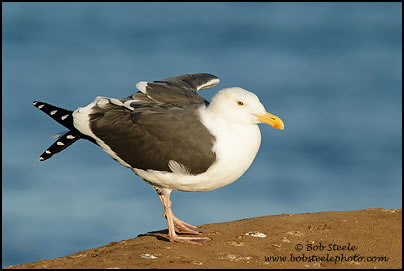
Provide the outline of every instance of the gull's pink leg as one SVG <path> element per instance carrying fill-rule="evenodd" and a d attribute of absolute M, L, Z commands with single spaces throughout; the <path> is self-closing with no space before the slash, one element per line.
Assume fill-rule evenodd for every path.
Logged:
<path fill-rule="evenodd" d="M 173 220 L 175 227 L 175 228 L 177 232 L 193 234 L 200 234 L 198 230 L 197 232 L 197 227 L 189 224 L 179 219 L 173 214 Z"/>
<path fill-rule="evenodd" d="M 187 223 L 179 219 L 173 214 L 172 214 L 175 230 L 176 232 L 194 234 L 201 234 L 197 231 L 197 227 Z M 164 205 L 163 199 L 163 195 L 159 195 L 159 197 L 163 205 Z M 166 210 L 164 210 L 163 217 L 163 218 L 167 217 Z"/>
<path fill-rule="evenodd" d="M 161 195 L 162 202 L 164 207 L 165 213 L 167 219 L 168 225 L 169 237 L 170 241 L 174 242 L 181 242 L 193 244 L 199 244 L 199 245 L 211 239 L 207 237 L 181 237 L 176 234 L 175 229 L 173 215 L 171 208 L 170 194 L 166 195 Z"/>

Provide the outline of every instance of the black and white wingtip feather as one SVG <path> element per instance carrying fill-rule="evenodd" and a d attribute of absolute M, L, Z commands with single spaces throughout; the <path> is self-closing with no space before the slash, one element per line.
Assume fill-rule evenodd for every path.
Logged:
<path fill-rule="evenodd" d="M 46 114 L 62 125 L 71 130 L 75 129 L 73 125 L 73 117 L 72 115 L 73 111 L 57 107 L 44 102 L 34 101 L 32 104 Z"/>
<path fill-rule="evenodd" d="M 60 152 L 81 138 L 80 134 L 78 134 L 72 131 L 68 132 L 62 136 L 55 142 L 43 153 L 41 155 L 39 161 L 44 161 L 50 158 L 55 154 Z"/>
<path fill-rule="evenodd" d="M 39 158 L 40 161 L 44 161 L 48 159 L 54 155 L 60 152 L 81 138 L 81 133 L 74 128 L 73 123 L 73 117 L 72 115 L 73 111 L 57 107 L 44 102 L 34 101 L 32 104 L 46 114 L 70 130 L 62 136 L 57 139 Z"/>

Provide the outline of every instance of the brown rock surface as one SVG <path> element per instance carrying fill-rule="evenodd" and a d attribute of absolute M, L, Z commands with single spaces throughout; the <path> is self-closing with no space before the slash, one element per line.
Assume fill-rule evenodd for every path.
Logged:
<path fill-rule="evenodd" d="M 213 239 L 201 246 L 179 243 L 172 243 L 168 241 L 167 230 L 147 233 L 136 238 L 117 242 L 112 242 L 105 246 L 79 252 L 68 256 L 18 265 L 9 268 L 334 268 L 402 268 L 402 209 L 367 209 L 356 211 L 332 211 L 316 213 L 308 213 L 288 215 L 287 214 L 259 217 L 230 222 L 204 225 L 198 227 L 203 235 Z"/>

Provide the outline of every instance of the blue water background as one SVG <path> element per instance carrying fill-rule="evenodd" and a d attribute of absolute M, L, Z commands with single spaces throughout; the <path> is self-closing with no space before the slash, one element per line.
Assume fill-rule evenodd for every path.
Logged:
<path fill-rule="evenodd" d="M 3 3 L 2 20 L 2 180 L 2 267 L 67 255 L 83 250 L 134 237 L 145 232 L 167 228 L 161 204 L 154 190 L 132 172 L 114 161 L 98 147 L 86 141 L 80 141 L 46 162 L 39 162 L 39 155 L 55 140 L 49 137 L 65 129 L 30 104 L 36 99 L 69 109 L 87 105 L 97 96 L 124 97 L 134 93 L 137 81 L 151 81 L 188 73 L 208 72 L 221 78 L 219 87 L 199 92 L 208 100 L 221 88 L 238 86 L 256 93 L 268 111 L 281 117 L 285 124 L 284 132 L 261 124 L 262 142 L 260 150 L 252 166 L 238 181 L 221 189 L 200 193 L 173 192 L 173 211 L 179 218 L 196 225 L 278 214 L 373 208 L 402 208 L 402 3 L 47 3 Z"/>

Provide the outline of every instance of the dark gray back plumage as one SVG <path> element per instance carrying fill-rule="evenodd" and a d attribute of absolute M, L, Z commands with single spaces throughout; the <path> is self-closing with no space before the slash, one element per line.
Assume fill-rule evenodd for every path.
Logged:
<path fill-rule="evenodd" d="M 171 171 L 168 165 L 171 159 L 189 168 L 191 174 L 198 174 L 207 170 L 216 160 L 216 154 L 212 151 L 215 138 L 201 122 L 196 110 L 208 102 L 196 93 L 200 89 L 216 86 L 220 80 L 214 75 L 202 74 L 193 74 L 170 78 L 146 84 L 146 93 L 140 92 L 135 93 L 131 98 L 136 100 L 131 102 L 129 107 L 119 106 L 112 103 L 94 107 L 90 119 L 90 127 L 93 133 L 112 149 L 118 156 L 132 167 L 145 170 L 150 169 L 162 171 Z M 128 98 L 119 101 L 126 102 Z"/>
<path fill-rule="evenodd" d="M 203 125 L 199 122 L 196 113 L 173 105 L 170 106 L 164 105 L 150 105 L 138 106 L 132 111 L 125 108 L 111 105 L 107 110 L 99 108 L 95 109 L 90 116 L 91 130 L 113 150 L 118 156 L 132 167 L 146 170 L 150 169 L 162 171 L 171 171 L 168 165 L 169 161 L 173 160 L 184 165 L 189 169 L 191 174 L 196 174 L 204 172 L 212 165 L 216 158 L 216 156 L 212 149 L 215 139 Z"/>
<path fill-rule="evenodd" d="M 198 174 L 207 170 L 216 161 L 216 155 L 212 149 L 216 139 L 200 121 L 197 109 L 209 103 L 196 92 L 202 89 L 213 87 L 218 84 L 219 80 L 216 76 L 204 73 L 197 74 L 189 74 L 141 84 L 138 92 L 124 99 L 99 98 L 104 101 L 92 107 L 89 116 L 89 125 L 96 138 L 85 135 L 80 132 L 74 127 L 72 111 L 66 110 L 45 103 L 35 102 L 33 104 L 70 130 L 42 154 L 41 160 L 45 160 L 64 149 L 80 138 L 87 139 L 94 143 L 100 139 L 114 151 L 118 157 L 134 168 L 148 170 L 171 171 L 168 165 L 171 159 L 187 167 L 190 174 Z"/>
<path fill-rule="evenodd" d="M 171 104 L 186 103 L 188 104 L 193 103 L 206 103 L 205 99 L 199 95 L 198 95 L 197 91 L 201 89 L 210 88 L 216 86 L 220 81 L 216 76 L 204 73 L 199 73 L 197 74 L 190 74 L 174 77 L 173 77 L 158 81 L 148 82 L 146 88 L 147 96 L 152 100 L 157 103 Z"/>

